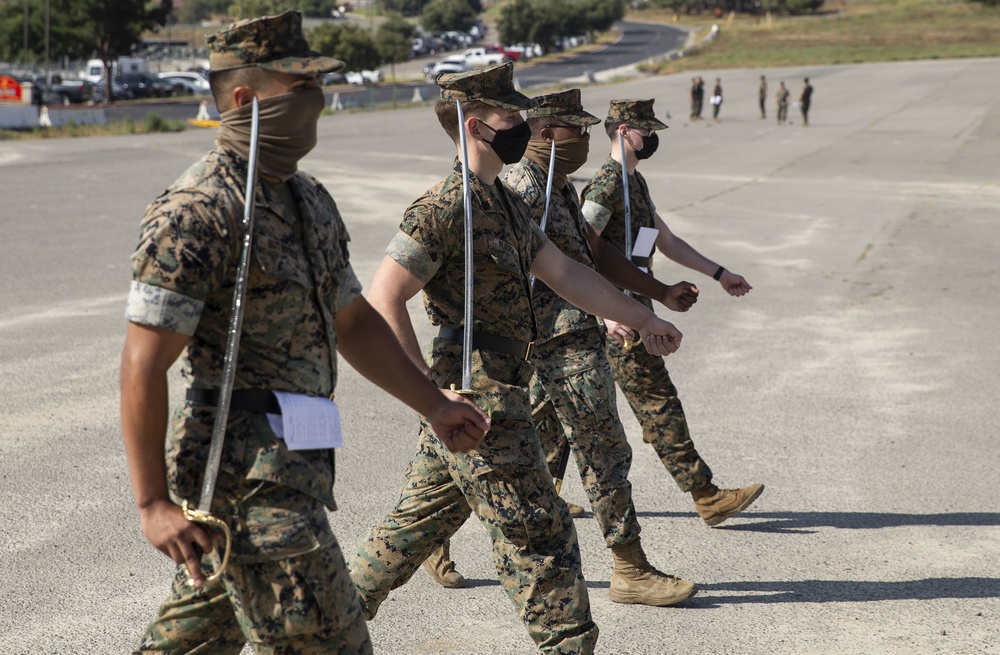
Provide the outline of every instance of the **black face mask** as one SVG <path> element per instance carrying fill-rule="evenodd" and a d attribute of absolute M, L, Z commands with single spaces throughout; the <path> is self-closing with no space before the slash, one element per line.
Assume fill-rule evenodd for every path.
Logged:
<path fill-rule="evenodd" d="M 635 152 L 637 159 L 642 160 L 647 159 L 655 153 L 658 147 L 659 141 L 658 134 L 654 132 L 647 136 L 642 137 L 643 143 L 643 148 Z"/>
<path fill-rule="evenodd" d="M 519 162 L 526 150 L 531 137 L 531 131 L 526 122 L 522 122 L 517 126 L 501 130 L 497 130 L 484 122 L 479 123 L 494 132 L 494 137 L 492 141 L 483 140 L 489 144 L 504 164 L 513 164 Z"/>

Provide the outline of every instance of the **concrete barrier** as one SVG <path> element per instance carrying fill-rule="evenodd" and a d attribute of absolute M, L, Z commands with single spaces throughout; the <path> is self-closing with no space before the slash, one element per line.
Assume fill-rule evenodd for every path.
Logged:
<path fill-rule="evenodd" d="M 51 126 L 56 127 L 72 123 L 78 125 L 103 125 L 109 123 L 104 108 L 64 108 L 52 106 L 48 108 L 48 115 Z"/>
<path fill-rule="evenodd" d="M 37 107 L 29 105 L 10 105 L 8 106 L 0 106 L 0 129 L 23 129 L 37 127 L 38 123 L 38 111 Z"/>

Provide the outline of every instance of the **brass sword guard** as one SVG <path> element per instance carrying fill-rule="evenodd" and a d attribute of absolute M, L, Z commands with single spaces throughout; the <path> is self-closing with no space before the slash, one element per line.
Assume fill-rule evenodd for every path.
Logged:
<path fill-rule="evenodd" d="M 482 399 L 484 407 L 482 407 L 488 418 L 491 418 L 495 408 L 493 404 L 489 399 L 487 395 L 479 391 L 458 389 L 453 382 L 450 386 L 450 390 L 456 394 L 470 398 L 474 402 L 478 399 Z"/>
<path fill-rule="evenodd" d="M 225 537 L 225 549 L 221 564 L 218 569 L 210 576 L 206 580 L 207 584 L 217 581 L 225 571 L 228 565 L 230 557 L 232 541 L 232 537 L 230 529 L 228 525 L 219 519 L 206 512 L 189 507 L 188 501 L 184 500 L 182 504 L 182 514 L 188 520 L 197 523 L 203 524 L 221 531 Z M 190 576 L 189 571 L 189 584 L 193 584 L 193 580 Z"/>
<path fill-rule="evenodd" d="M 630 351 L 638 345 L 642 344 L 642 339 L 641 337 L 635 340 L 627 339 L 624 340 L 623 348 L 626 352 Z"/>

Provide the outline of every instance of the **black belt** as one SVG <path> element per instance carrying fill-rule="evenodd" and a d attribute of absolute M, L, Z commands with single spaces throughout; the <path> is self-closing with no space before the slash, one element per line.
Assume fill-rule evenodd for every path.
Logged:
<path fill-rule="evenodd" d="M 281 408 L 276 396 L 271 390 L 251 389 L 232 390 L 230 405 L 230 409 L 235 410 L 274 414 L 281 414 Z M 193 403 L 215 407 L 218 406 L 219 394 L 219 389 L 201 389 L 189 388 L 186 392 L 186 399 Z"/>
<path fill-rule="evenodd" d="M 638 256 L 632 255 L 631 260 L 636 266 L 650 268 L 651 256 Z"/>
<path fill-rule="evenodd" d="M 519 359 L 525 359 L 530 351 L 530 343 L 511 339 L 483 332 L 473 332 L 473 348 L 493 351 L 514 356 Z M 464 341 L 463 331 L 446 326 L 440 326 L 438 337 L 455 342 L 461 345 Z"/>

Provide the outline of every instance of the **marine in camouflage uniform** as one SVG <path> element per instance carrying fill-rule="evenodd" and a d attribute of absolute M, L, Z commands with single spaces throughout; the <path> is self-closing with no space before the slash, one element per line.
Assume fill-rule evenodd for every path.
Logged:
<path fill-rule="evenodd" d="M 560 291 L 578 297 L 585 307 L 643 325 L 647 348 L 666 354 L 675 350 L 681 334 L 640 305 L 625 298 L 591 270 L 566 258 L 531 221 L 528 208 L 496 178 L 505 163 L 515 163 L 525 151 L 530 132 L 518 113 L 533 103 L 514 89 L 511 63 L 438 78 L 443 97 L 434 110 L 456 147 L 466 133 L 474 263 L 471 360 L 470 389 L 485 396 L 482 401 L 492 410 L 492 427 L 475 453 L 463 457 L 445 453 L 427 425 L 421 426 L 418 450 L 407 470 L 399 502 L 362 543 L 350 566 L 366 615 L 373 617 L 391 590 L 406 583 L 432 550 L 444 543 L 474 511 L 491 535 L 497 574 L 538 648 L 545 653 L 592 653 L 599 631 L 591 618 L 576 533 L 565 504 L 555 492 L 533 428 L 527 386 L 532 368 L 524 358 L 535 331 L 529 291 L 529 273 L 534 273 Z M 394 327 L 413 359 L 423 361 L 406 307 L 407 300 L 422 290 L 430 323 L 441 327 L 427 355 L 428 374 L 439 386 L 462 385 L 465 276 L 463 165 L 456 161 L 449 176 L 409 207 L 372 284 L 373 303 Z M 458 102 L 465 113 L 465 122 L 458 120 Z"/>
<path fill-rule="evenodd" d="M 693 584 L 656 571 L 646 563 L 639 541 L 640 531 L 628 478 L 632 453 L 617 412 L 614 381 L 604 350 L 604 341 L 596 317 L 576 307 L 536 280 L 532 301 L 538 332 L 531 354 L 537 386 L 532 389 L 533 413 L 540 436 L 562 424 L 564 439 L 545 438 L 542 442 L 550 468 L 561 465 L 562 442 L 567 438 L 574 454 L 585 490 L 616 564 L 610 587 L 611 600 L 664 606 L 682 602 L 697 593 Z M 567 176 L 585 163 L 590 138 L 583 130 L 601 121 L 583 110 L 578 89 L 537 97 L 538 106 L 527 112 L 533 135 L 526 157 L 507 171 L 504 181 L 528 206 L 539 226 L 545 217 L 545 234 L 565 254 L 584 265 L 605 272 L 609 267 L 638 269 L 613 249 L 604 247 L 583 218 L 575 189 Z M 553 186 L 547 214 L 545 205 L 551 143 L 556 140 Z M 546 416 L 549 406 L 556 413 L 555 421 Z M 633 555 L 642 557 L 640 564 L 628 561 Z M 592 252 L 589 242 L 599 247 L 598 253 Z"/>
<path fill-rule="evenodd" d="M 122 360 L 123 435 L 146 537 L 179 564 L 172 588 L 136 653 L 239 653 L 249 640 L 257 653 L 372 653 L 368 631 L 341 551 L 325 512 L 334 509 L 334 449 L 292 450 L 275 433 L 270 418 L 281 422 L 273 391 L 329 398 L 337 383 L 338 314 L 345 313 L 370 331 L 378 321 L 391 343 L 377 340 L 373 347 L 392 348 L 411 383 L 423 380 L 380 317 L 366 305 L 348 257 L 348 233 L 331 196 L 315 178 L 297 170 L 288 157 L 289 138 L 282 156 L 275 158 L 267 143 L 283 127 L 296 131 L 314 127 L 324 104 L 314 75 L 343 65 L 310 51 L 302 38 L 300 13 L 287 14 L 239 22 L 210 39 L 213 75 L 225 75 L 252 62 L 296 71 L 285 79 L 292 93 L 268 95 L 253 87 L 237 87 L 237 93 L 261 94 L 260 182 L 255 189 L 254 242 L 247 279 L 241 342 L 236 365 L 231 408 L 211 511 L 232 530 L 232 558 L 222 577 L 213 583 L 200 576 L 218 568 L 221 559 L 204 532 L 180 517 L 179 502 L 197 505 L 213 429 L 241 249 L 249 135 L 236 126 L 249 124 L 249 102 L 231 109 L 221 90 L 222 126 L 214 149 L 190 168 L 147 209 L 132 262 L 133 278 L 126 314 L 129 324 Z M 167 423 L 166 370 L 182 349 L 187 401 L 176 410 L 163 457 L 163 432 Z M 301 157 L 316 143 L 307 136 L 293 144 Z M 276 107 L 293 120 L 271 120 Z M 438 390 L 427 384 L 427 390 L 451 406 Z M 353 328 L 344 339 L 357 339 Z"/>
<path fill-rule="evenodd" d="M 692 493 L 697 511 L 709 526 L 716 525 L 745 509 L 763 491 L 763 485 L 755 484 L 737 490 L 722 490 L 714 485 L 712 471 L 699 454 L 691 438 L 682 406 L 663 359 L 608 338 L 606 348 L 614 376 L 642 427 L 644 441 L 651 445 L 681 490 Z M 612 140 L 612 154 L 582 191 L 582 211 L 586 219 L 601 236 L 621 252 L 625 250 L 625 211 L 622 174 L 623 166 L 616 156 L 620 151 L 618 128 L 631 133 L 626 140 L 633 168 L 643 157 L 636 154 L 649 146 L 654 151 L 658 141 L 654 132 L 668 127 L 654 116 L 652 100 L 613 100 L 604 126 Z M 641 227 L 658 229 L 657 246 L 662 248 L 661 241 L 665 232 L 697 266 L 688 266 L 702 272 L 715 270 L 715 277 L 732 295 L 742 295 L 751 288 L 744 278 L 715 265 L 669 232 L 658 216 L 645 179 L 635 169 L 628 177 L 631 224 L 631 243 L 635 243 Z M 651 300 L 643 296 L 636 296 L 637 300 L 651 308 Z M 634 134 L 642 137 L 642 144 L 635 144 Z"/>
<path fill-rule="evenodd" d="M 369 533 L 349 566 L 367 616 L 373 617 L 390 591 L 406 583 L 431 550 L 445 542 L 474 511 L 491 536 L 498 577 L 540 651 L 550 653 L 592 653 L 599 632 L 591 617 L 575 531 L 565 505 L 554 492 L 532 425 L 526 385 L 532 369 L 521 353 L 478 348 L 472 352 L 473 389 L 483 393 L 492 415 L 490 431 L 474 454 L 459 456 L 447 452 L 427 425 L 421 422 L 418 449 L 407 469 L 401 497 L 394 510 Z M 546 238 L 530 221 L 520 201 L 498 182 L 489 185 L 469 171 L 474 231 L 475 328 L 524 346 L 535 337 L 528 288 L 529 267 Z M 425 307 L 432 324 L 460 328 L 464 321 L 464 224 L 462 163 L 456 161 L 450 174 L 407 208 L 398 233 L 387 248 L 387 255 L 423 283 Z M 513 89 L 510 66 L 440 78 L 443 100 L 476 100 L 507 108 L 527 108 L 531 101 Z M 431 377 L 442 388 L 462 383 L 462 345 L 441 335 L 433 340 L 427 360 Z"/>

